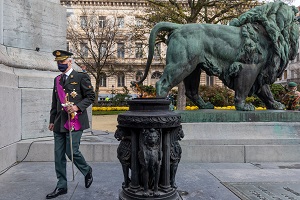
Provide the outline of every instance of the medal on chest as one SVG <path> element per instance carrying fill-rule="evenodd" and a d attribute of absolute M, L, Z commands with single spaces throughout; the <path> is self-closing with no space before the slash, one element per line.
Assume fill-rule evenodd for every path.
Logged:
<path fill-rule="evenodd" d="M 73 91 L 69 94 L 73 97 L 71 98 L 74 98 L 78 95 L 76 91 L 75 90 L 74 88 Z"/>

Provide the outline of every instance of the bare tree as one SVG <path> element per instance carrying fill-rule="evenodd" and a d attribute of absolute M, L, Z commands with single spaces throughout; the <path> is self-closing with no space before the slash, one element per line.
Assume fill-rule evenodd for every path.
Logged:
<path fill-rule="evenodd" d="M 81 10 L 81 15 L 75 18 L 70 18 L 68 24 L 67 40 L 68 39 L 70 48 L 74 54 L 74 58 L 79 66 L 85 66 L 86 70 L 95 78 L 95 94 L 96 92 L 95 104 L 98 103 L 99 86 L 101 86 L 104 74 L 104 69 L 110 69 L 106 73 L 104 78 L 118 74 L 114 67 L 116 63 L 116 55 L 125 51 L 125 45 L 117 45 L 120 44 L 125 44 L 118 42 L 126 40 L 126 35 L 122 34 L 119 28 L 120 25 L 115 16 L 109 17 L 100 16 L 94 8 L 87 8 L 83 7 Z"/>
<path fill-rule="evenodd" d="M 150 5 L 146 12 L 148 12 L 144 19 L 147 22 L 146 26 L 150 29 L 158 22 L 162 21 L 166 21 L 184 24 L 189 23 L 200 23 L 227 24 L 231 19 L 236 17 L 243 13 L 251 8 L 260 4 L 260 2 L 256 0 L 233 0 L 229 1 L 221 0 L 186 0 L 188 1 L 180 0 L 164 0 L 160 1 L 154 0 L 146 0 Z M 184 84 L 180 83 L 178 86 L 178 90 L 177 109 L 183 110 L 185 107 L 186 98 L 184 94 Z M 157 42 L 166 42 L 166 34 L 162 34 L 158 36 Z"/>

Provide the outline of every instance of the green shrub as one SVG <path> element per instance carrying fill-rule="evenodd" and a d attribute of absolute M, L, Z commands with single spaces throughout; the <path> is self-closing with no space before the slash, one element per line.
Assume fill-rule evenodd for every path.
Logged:
<path fill-rule="evenodd" d="M 205 102 L 209 101 L 214 105 L 219 107 L 228 106 L 234 105 L 234 91 L 226 87 L 222 87 L 218 85 L 211 86 L 201 85 L 200 85 L 199 89 L 199 93 Z"/>
<path fill-rule="evenodd" d="M 255 95 L 249 97 L 248 96 L 245 100 L 246 103 L 250 103 L 254 105 L 256 107 L 265 107 L 264 103 Z"/>
<path fill-rule="evenodd" d="M 271 88 L 271 93 L 272 91 L 275 100 L 281 102 L 281 101 L 283 97 L 287 91 L 287 89 L 285 87 L 280 84 L 273 84 L 269 87 Z"/>

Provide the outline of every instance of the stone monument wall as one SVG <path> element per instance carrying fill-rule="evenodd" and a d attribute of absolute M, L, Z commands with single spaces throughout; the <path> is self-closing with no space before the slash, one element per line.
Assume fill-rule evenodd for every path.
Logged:
<path fill-rule="evenodd" d="M 0 92 L 1 96 L 0 101 L 0 109 L 2 114 L 0 122 L 0 171 L 6 168 L 15 162 L 17 153 L 16 150 L 17 142 L 25 139 L 52 136 L 52 133 L 47 129 L 49 122 L 49 112 L 50 108 L 53 83 L 53 78 L 59 74 L 51 52 L 56 49 L 66 49 L 66 9 L 60 5 L 60 0 L 0 0 Z"/>

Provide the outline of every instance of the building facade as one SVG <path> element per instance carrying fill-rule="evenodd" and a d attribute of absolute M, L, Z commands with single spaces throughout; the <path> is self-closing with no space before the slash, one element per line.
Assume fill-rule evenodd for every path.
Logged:
<path fill-rule="evenodd" d="M 94 10 L 93 14 L 96 15 L 100 26 L 104 27 L 108 19 L 115 19 L 119 29 L 122 33 L 114 47 L 115 51 L 110 57 L 101 71 L 99 90 L 99 96 L 103 99 L 107 96 L 112 97 L 112 95 L 122 91 L 124 86 L 128 88 L 131 94 L 136 94 L 130 87 L 130 81 L 138 80 L 143 76 L 148 54 L 148 38 L 150 30 L 144 30 L 144 35 L 136 40 L 130 37 L 132 36 L 133 26 L 138 27 L 143 27 L 143 22 L 142 18 L 145 14 L 145 10 L 149 5 L 146 1 L 140 0 L 90 0 L 80 1 L 76 0 L 72 1 L 68 0 L 60 0 L 61 4 L 67 8 L 67 14 L 68 18 L 76 18 L 80 20 L 81 26 L 85 26 L 86 13 L 83 13 L 83 9 L 90 10 Z M 148 76 L 144 82 L 144 85 L 150 85 L 155 86 L 156 81 L 161 77 L 165 65 L 166 45 L 162 43 L 157 45 L 156 50 Z M 279 77 L 276 83 L 284 85 L 290 81 L 294 81 L 300 84 L 300 59 L 299 53 L 293 62 L 292 60 L 280 78 Z M 224 85 L 217 77 L 209 76 L 202 72 L 200 80 L 200 85 Z M 91 56 L 87 49 L 85 49 L 85 44 L 81 44 L 81 49 L 86 52 L 86 56 Z M 72 52 L 74 50 L 70 42 L 67 43 L 67 49 Z M 95 86 L 95 78 L 91 75 L 92 81 Z M 82 67 L 85 63 L 77 63 Z M 69 42 L 70 38 L 67 38 Z"/>
<path fill-rule="evenodd" d="M 81 25 L 85 26 L 84 21 L 86 13 L 83 12 L 83 9 L 88 10 L 95 10 L 91 13 L 98 16 L 99 21 L 99 25 L 104 27 L 107 20 L 110 19 L 115 19 L 119 29 L 122 33 L 118 41 L 116 41 L 114 48 L 115 49 L 114 54 L 110 56 L 102 70 L 100 78 L 99 95 L 102 99 L 111 94 L 121 92 L 124 86 L 128 88 L 131 94 L 136 93 L 130 87 L 130 82 L 134 80 L 138 80 L 143 76 L 148 54 L 148 38 L 150 30 L 145 30 L 143 37 L 133 39 L 129 37 L 132 35 L 132 27 L 143 27 L 143 22 L 142 17 L 145 13 L 145 9 L 149 6 L 147 2 L 142 0 L 105 0 L 101 1 L 97 0 L 79 1 L 71 1 L 61 0 L 61 4 L 67 8 L 68 18 L 75 18 L 82 20 Z M 147 77 L 143 84 L 155 86 L 156 81 L 161 77 L 165 64 L 166 44 L 160 43 L 156 46 L 155 54 Z M 206 75 L 206 74 L 202 72 L 200 84 L 211 85 L 218 84 L 222 85 L 221 81 L 215 77 Z M 72 45 L 68 45 L 68 50 L 72 51 Z M 86 56 L 90 56 L 88 51 L 86 49 Z M 95 79 L 91 76 L 93 80 L 95 84 Z M 84 45 L 81 46 L 84 50 Z M 85 65 L 80 63 L 79 63 L 79 65 Z"/>

